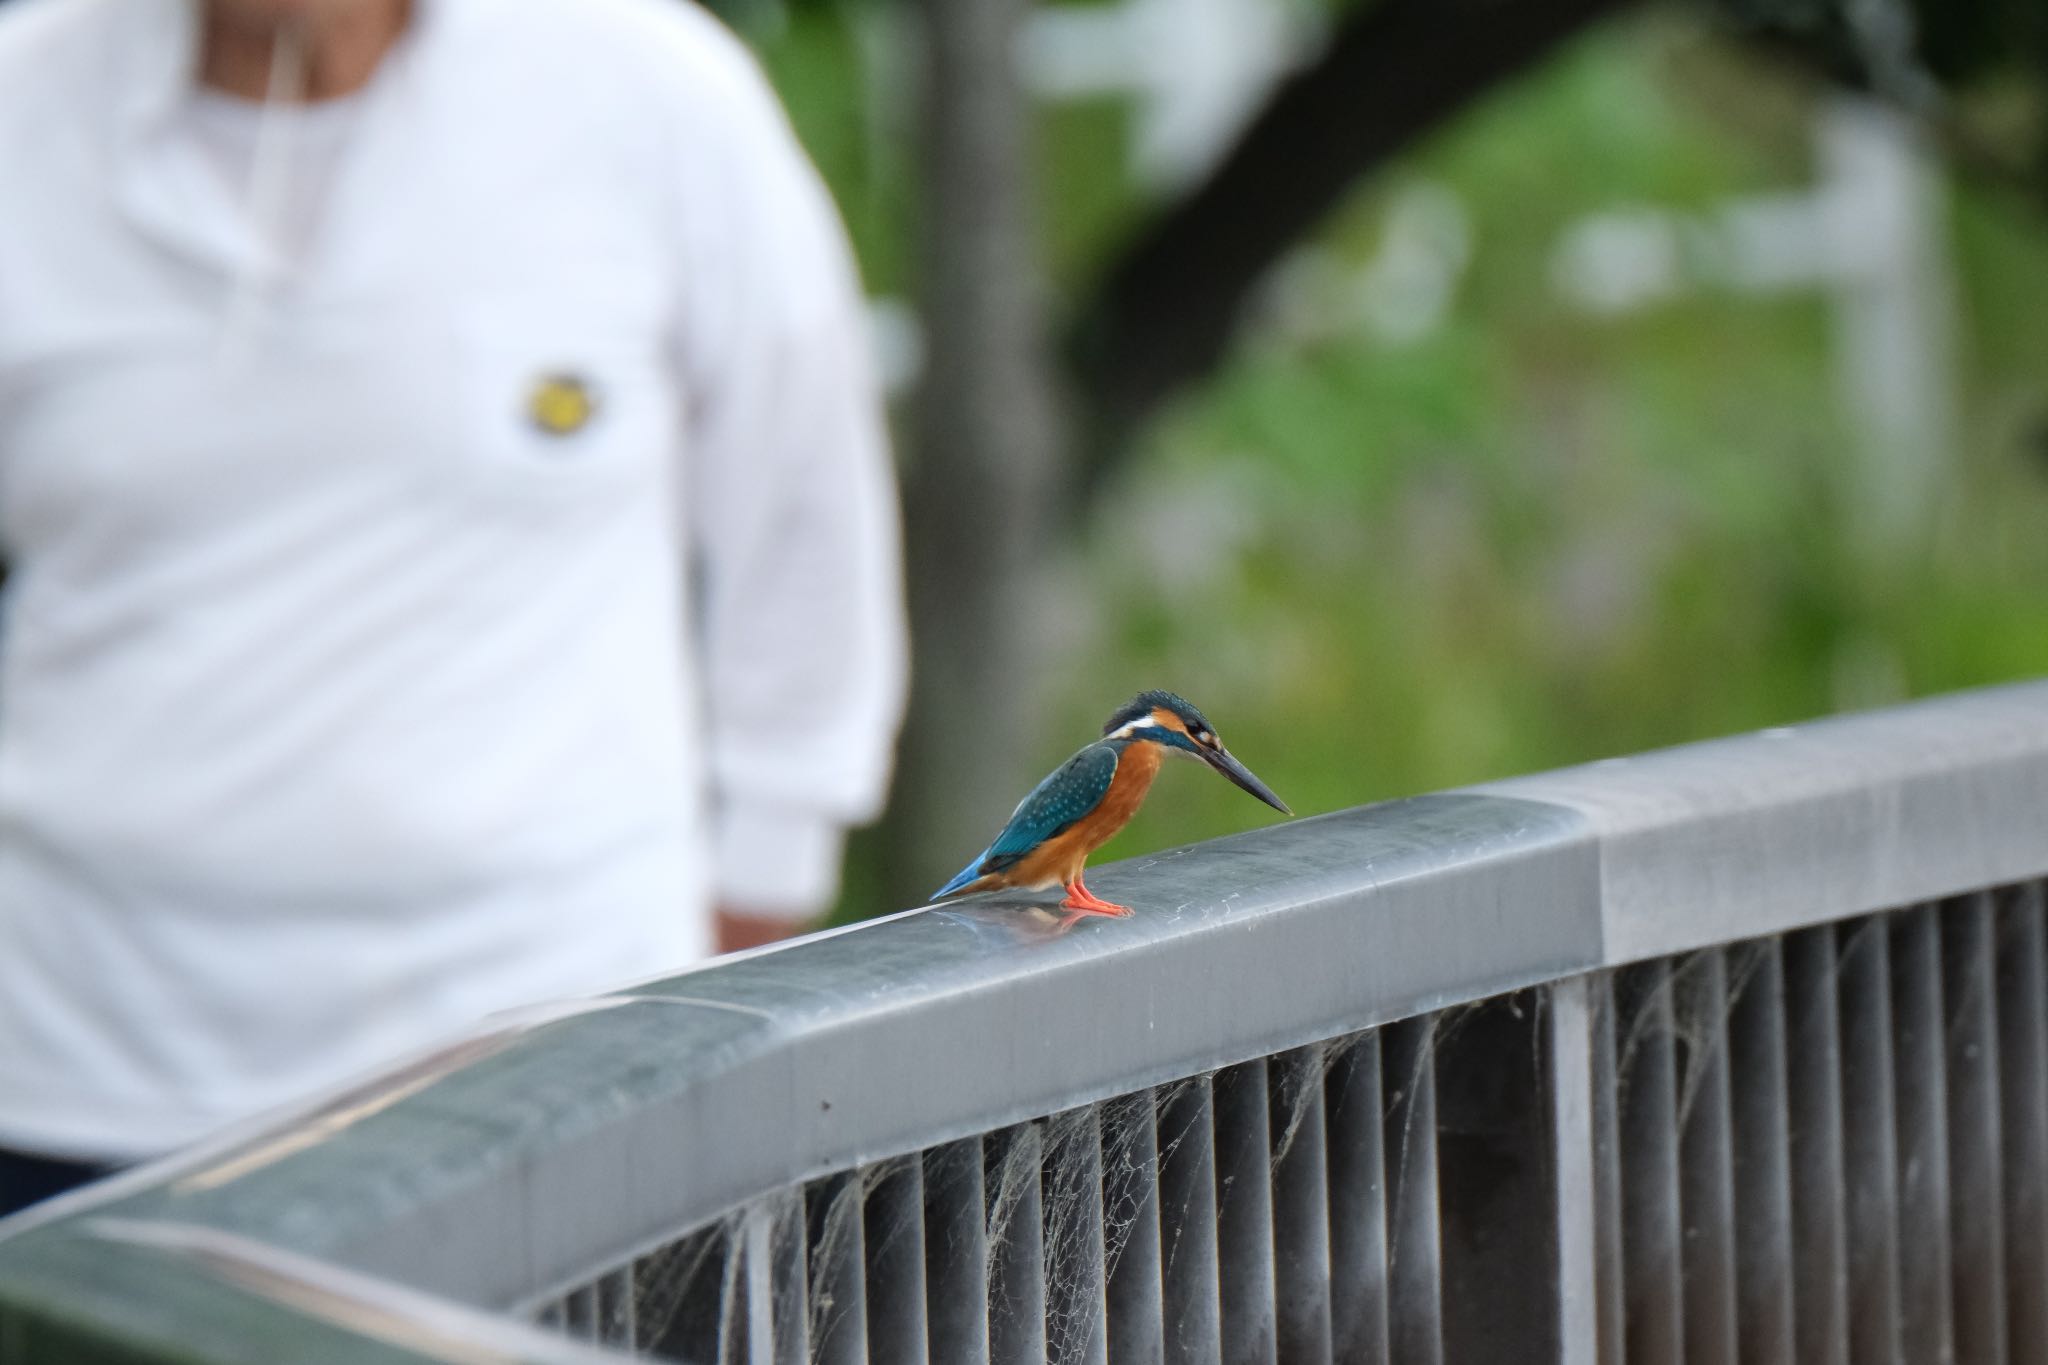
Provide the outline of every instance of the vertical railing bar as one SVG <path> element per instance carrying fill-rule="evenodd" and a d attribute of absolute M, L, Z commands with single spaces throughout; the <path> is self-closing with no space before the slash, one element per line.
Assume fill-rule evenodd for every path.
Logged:
<path fill-rule="evenodd" d="M 989 1244 L 989 1352 L 992 1365 L 1043 1365 L 1047 1360 L 1045 1263 L 1041 1180 L 1044 1154 L 1044 1130 L 1040 1123 L 1023 1123 L 991 1135 L 985 1144 L 984 1172 Z"/>
<path fill-rule="evenodd" d="M 1161 1162 L 1160 1203 L 1166 1360 L 1172 1365 L 1209 1365 L 1221 1357 L 1220 1288 L 1217 1233 L 1217 1192 L 1212 1078 L 1204 1076 L 1174 1088 L 1159 1108 L 1157 1139 Z"/>
<path fill-rule="evenodd" d="M 1898 1163 L 1897 1120 L 1894 1084 L 1889 923 L 1881 916 L 1839 926 L 1841 1044 L 1843 1056 L 1843 1129 L 1848 1221 L 1850 1355 L 1860 1365 L 1902 1365 L 1897 1190 Z"/>
<path fill-rule="evenodd" d="M 1946 1021 L 1951 1255 L 1956 1359 L 1973 1365 L 2003 1365 L 2007 1359 L 2005 1259 L 2002 1234 L 2005 1203 L 2002 1189 L 1999 1092 L 2000 1059 L 1997 1011 L 1994 909 L 1990 896 L 1979 894 L 1945 907 L 1941 920 L 1942 991 Z"/>
<path fill-rule="evenodd" d="M 716 1360 L 722 1365 L 764 1365 L 766 1354 L 760 1348 L 754 1332 L 753 1269 L 746 1239 L 745 1212 L 724 1222 L 717 1244 L 720 1251 L 716 1295 L 706 1303 L 710 1319 L 715 1322 Z"/>
<path fill-rule="evenodd" d="M 1389 1193 L 1389 1335 L 1392 1358 L 1404 1365 L 1443 1365 L 1440 1235 L 1436 1154 L 1437 1135 L 1433 1039 L 1440 1017 L 1432 1015 L 1398 1021 L 1381 1030 L 1383 1078 L 1387 1093 L 1384 1145 Z"/>
<path fill-rule="evenodd" d="M 1733 1146 L 1727 1034 L 1729 1007 L 1725 957 L 1720 949 L 1706 949 L 1681 960 L 1673 975 L 1673 1007 L 1684 1063 L 1679 1078 L 1680 1212 L 1684 1231 L 1681 1244 L 1687 1365 L 1736 1365 L 1738 1351 Z"/>
<path fill-rule="evenodd" d="M 1601 972 L 1588 978 L 1588 1003 L 1591 1015 L 1591 1081 L 1593 1173 L 1593 1231 L 1596 1268 L 1594 1285 L 1599 1365 L 1625 1365 L 1627 1284 L 1622 1213 L 1622 1151 L 1619 1114 L 1620 1092 L 1618 1072 L 1617 1010 L 1613 972 Z"/>
<path fill-rule="evenodd" d="M 1559 1353 L 1557 1170 L 1548 1060 L 1549 1013 L 1541 990 L 1529 988 L 1462 1005 L 1438 1015 L 1431 1039 L 1438 1301 L 1442 1356 L 1446 1361 L 1555 1360 Z"/>
<path fill-rule="evenodd" d="M 729 1313 L 735 1299 L 744 1300 L 744 1286 L 736 1282 L 744 1263 L 740 1229 L 730 1219 L 704 1227 L 636 1259 L 631 1268 L 636 1318 L 645 1331 L 639 1348 L 655 1355 L 721 1365 L 728 1360 L 728 1336 L 744 1337 L 744 1330 L 733 1334 Z"/>
<path fill-rule="evenodd" d="M 1839 951 L 1835 926 L 1826 925 L 1785 935 L 1782 942 L 1788 1037 L 1786 1053 L 1791 1186 L 1795 1355 L 1801 1365 L 1849 1365 L 1848 1189 L 1844 1155 Z"/>
<path fill-rule="evenodd" d="M 1053 1365 L 1107 1365 L 1106 1255 L 1104 1237 L 1103 1165 L 1099 1108 L 1092 1106 L 1049 1119 L 1042 1177 L 1048 1361 Z"/>
<path fill-rule="evenodd" d="M 877 1170 L 863 1213 L 869 1358 L 884 1365 L 920 1365 L 928 1359 L 926 1271 L 923 1214 L 925 1203 L 922 1160 L 915 1155 L 886 1163 Z"/>
<path fill-rule="evenodd" d="M 1328 1172 L 1333 1356 L 1342 1365 L 1389 1365 L 1386 1175 L 1383 1157 L 1384 1117 L 1380 1034 L 1374 1032 L 1339 1041 L 1326 1078 L 1325 1111 Z"/>
<path fill-rule="evenodd" d="M 605 1276 L 603 1283 L 608 1325 L 606 1344 L 633 1351 L 639 1348 L 636 1299 L 633 1284 L 631 1264 L 622 1266 Z"/>
<path fill-rule="evenodd" d="M 1213 1091 L 1218 1193 L 1218 1259 L 1224 1365 L 1275 1365 L 1274 1249 L 1268 1078 L 1266 1059 L 1257 1059 L 1217 1072 Z"/>
<path fill-rule="evenodd" d="M 1677 1109 L 1678 1091 L 1670 962 L 1654 961 L 1623 969 L 1615 977 L 1622 1182 L 1623 1257 L 1627 1268 L 1625 1291 L 1625 1354 L 1631 1365 L 1683 1365 L 1685 1328 Z"/>
<path fill-rule="evenodd" d="M 802 1186 L 790 1186 L 760 1202 L 768 1233 L 769 1294 L 772 1330 L 772 1358 L 776 1365 L 807 1365 L 811 1358 L 810 1316 L 809 1237 L 805 1194 Z"/>
<path fill-rule="evenodd" d="M 1902 1350 L 1907 1361 L 1947 1361 L 1955 1359 L 1951 1310 L 1952 1268 L 1949 1235 L 1950 1206 L 1945 1027 L 1938 909 L 1924 906 L 1890 916 L 1893 1005 L 1894 1089 L 1898 1131 L 1898 1201 Z"/>
<path fill-rule="evenodd" d="M 1545 994 L 1548 1010 L 1547 1046 L 1552 1148 L 1555 1164 L 1556 1238 L 1559 1365 L 1599 1365 L 1598 1256 L 1593 1054 L 1594 1038 L 1589 979 L 1581 975 L 1555 983 Z"/>
<path fill-rule="evenodd" d="M 2040 882 L 2002 892 L 1997 914 L 1997 956 L 2001 1153 L 2003 1158 L 2008 1346 L 2014 1362 L 2048 1361 L 2048 911 Z"/>
<path fill-rule="evenodd" d="M 928 1342 L 931 1359 L 938 1365 L 989 1365 L 990 1253 L 987 1234 L 984 1141 L 971 1136 L 930 1150 L 924 1154 L 925 1238 Z"/>
<path fill-rule="evenodd" d="M 1731 957 L 1729 1071 L 1732 1078 L 1739 1353 L 1746 1365 L 1794 1365 L 1798 1360 L 1795 1332 L 1790 1130 L 1783 947 L 1778 939 L 1765 939 L 1742 947 Z"/>
<path fill-rule="evenodd" d="M 630 1270 L 629 1266 L 601 1273 L 567 1291 L 560 1297 L 533 1310 L 530 1315 L 535 1324 L 577 1340 L 609 1345 L 628 1344 L 619 1334 L 621 1317 L 619 1284 L 623 1278 L 627 1288 L 625 1306 L 630 1311 Z"/>
<path fill-rule="evenodd" d="M 1164 1290 L 1162 1278 L 1157 1093 L 1149 1090 L 1109 1101 L 1103 1106 L 1102 1138 L 1106 1227 L 1113 1231 L 1108 1245 L 1107 1338 L 1109 1358 L 1118 1365 L 1163 1365 L 1165 1357 Z"/>
<path fill-rule="evenodd" d="M 566 1297 L 563 1329 L 566 1335 L 577 1341 L 597 1341 L 599 1336 L 600 1322 L 596 1288 L 594 1284 L 584 1284 L 570 1291 Z"/>
<path fill-rule="evenodd" d="M 750 1204 L 742 1215 L 740 1234 L 743 1240 L 744 1309 L 746 1317 L 743 1359 L 747 1365 L 776 1365 L 777 1303 L 775 1280 L 775 1204 L 765 1197 Z M 740 1354 L 732 1350 L 728 1359 Z"/>
<path fill-rule="evenodd" d="M 1272 1147 L 1272 1225 L 1277 1359 L 1290 1365 L 1321 1365 L 1332 1360 L 1331 1317 L 1331 1281 L 1324 1080 L 1325 1048 L 1315 1045 L 1283 1054 L 1269 1062 L 1270 1108 L 1269 1124 Z"/>
<path fill-rule="evenodd" d="M 865 1254 L 863 1224 L 864 1186 L 861 1172 L 845 1172 L 813 1181 L 807 1192 L 807 1215 L 810 1261 L 811 1343 L 815 1365 L 866 1365 L 867 1333 L 865 1291 Z"/>

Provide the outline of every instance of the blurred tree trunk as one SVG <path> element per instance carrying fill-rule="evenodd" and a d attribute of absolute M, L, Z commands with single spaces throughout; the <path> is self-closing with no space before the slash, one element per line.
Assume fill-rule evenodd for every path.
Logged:
<path fill-rule="evenodd" d="M 1060 452 L 1034 215 L 1030 106 L 1016 71 L 1017 32 L 1030 8 L 1029 0 L 918 0 L 923 26 L 920 294 L 926 357 L 913 420 L 913 458 L 904 486 L 915 674 L 883 855 L 885 888 L 894 902 L 915 904 L 984 845 L 1029 779 L 1039 588 Z"/>

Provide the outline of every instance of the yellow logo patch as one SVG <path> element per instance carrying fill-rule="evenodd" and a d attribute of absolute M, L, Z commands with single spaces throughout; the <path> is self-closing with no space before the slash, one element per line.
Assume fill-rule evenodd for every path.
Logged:
<path fill-rule="evenodd" d="M 562 436 L 573 434 L 588 424 L 597 411 L 596 398 L 589 384 L 581 376 L 565 373 L 543 375 L 536 381 L 528 397 L 527 408 L 529 418 L 536 427 L 549 435 Z"/>

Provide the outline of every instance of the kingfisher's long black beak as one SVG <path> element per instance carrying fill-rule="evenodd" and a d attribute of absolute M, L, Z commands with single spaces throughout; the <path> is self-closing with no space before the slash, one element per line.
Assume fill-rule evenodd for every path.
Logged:
<path fill-rule="evenodd" d="M 1210 749 L 1203 749 L 1201 755 L 1210 765 L 1242 789 L 1282 813 L 1292 815 L 1291 811 L 1261 780 L 1225 749 L 1220 746 Z"/>

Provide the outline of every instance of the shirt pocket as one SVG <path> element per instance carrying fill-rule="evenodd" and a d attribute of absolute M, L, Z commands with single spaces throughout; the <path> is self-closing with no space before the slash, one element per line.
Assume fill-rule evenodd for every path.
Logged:
<path fill-rule="evenodd" d="M 665 485 L 682 429 L 680 401 L 654 332 L 630 317 L 532 305 L 483 309 L 464 318 L 459 334 L 464 482 L 480 496 L 544 502 L 622 493 L 657 495 Z"/>

